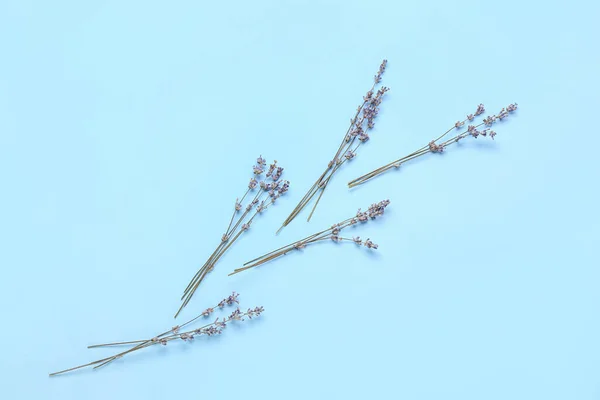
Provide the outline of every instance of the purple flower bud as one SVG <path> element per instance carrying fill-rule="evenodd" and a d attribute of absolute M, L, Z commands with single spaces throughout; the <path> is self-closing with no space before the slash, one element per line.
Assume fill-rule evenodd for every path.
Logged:
<path fill-rule="evenodd" d="M 236 310 L 232 312 L 232 314 L 227 318 L 230 320 L 234 320 L 243 321 L 242 314 L 239 308 L 236 309 Z"/>
<path fill-rule="evenodd" d="M 378 245 L 374 243 L 369 239 L 367 239 L 364 243 L 364 244 L 367 248 L 374 249 L 378 249 Z"/>
<path fill-rule="evenodd" d="M 497 117 L 495 115 L 491 115 L 487 117 L 483 119 L 483 121 L 486 126 L 491 126 L 495 121 Z"/>
<path fill-rule="evenodd" d="M 483 114 L 485 112 L 485 108 L 483 104 L 479 104 L 475 113 L 476 116 Z"/>
<path fill-rule="evenodd" d="M 379 83 L 381 80 L 382 76 L 385 71 L 387 64 L 387 60 L 384 59 L 381 64 L 378 72 L 374 77 L 374 79 L 375 83 Z"/>
<path fill-rule="evenodd" d="M 433 141 L 431 141 L 428 146 L 429 146 L 429 150 L 434 153 L 442 153 L 444 150 L 444 145 L 439 145 L 437 144 Z"/>
<path fill-rule="evenodd" d="M 208 308 L 202 312 L 201 315 L 207 317 L 205 316 L 209 316 L 213 311 L 214 313 L 214 309 L 212 308 Z"/>

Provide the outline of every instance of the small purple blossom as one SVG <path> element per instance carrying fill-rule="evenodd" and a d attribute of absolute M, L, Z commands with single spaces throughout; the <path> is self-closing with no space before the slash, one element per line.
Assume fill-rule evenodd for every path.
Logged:
<path fill-rule="evenodd" d="M 355 126 L 350 132 L 350 136 L 352 137 L 355 137 L 361 135 L 364 131 L 362 125 L 357 125 L 359 126 Z"/>
<path fill-rule="evenodd" d="M 239 198 L 236 198 L 235 206 L 235 210 L 238 211 L 240 211 L 242 209 L 242 205 L 239 201 Z"/>
<path fill-rule="evenodd" d="M 379 216 L 383 215 L 386 207 L 390 204 L 390 200 L 383 200 L 378 203 L 375 203 L 370 206 L 369 207 L 367 213 L 366 213 L 369 218 L 374 219 L 378 216 Z"/>
<path fill-rule="evenodd" d="M 487 126 L 492 126 L 495 121 L 496 121 L 497 117 L 495 115 L 491 115 L 483 119 L 484 124 Z"/>
<path fill-rule="evenodd" d="M 358 136 L 358 140 L 364 143 L 364 142 L 368 141 L 370 137 L 369 137 L 368 133 L 364 132 L 366 133 L 362 133 Z"/>
<path fill-rule="evenodd" d="M 266 165 L 266 161 L 263 157 L 262 159 L 262 154 L 261 157 L 260 155 L 258 159 L 257 157 L 257 164 L 261 166 L 265 166 Z"/>
<path fill-rule="evenodd" d="M 206 335 L 211 336 L 217 335 L 222 333 L 222 329 L 216 327 L 212 325 L 208 327 L 202 329 L 201 332 L 202 333 Z"/>
<path fill-rule="evenodd" d="M 261 315 L 262 312 L 264 312 L 264 308 L 261 306 L 257 307 L 253 308 L 255 309 L 251 309 L 249 308 L 246 313 L 249 318 L 252 319 L 253 317 L 257 317 Z"/>
<path fill-rule="evenodd" d="M 221 329 L 225 328 L 227 325 L 225 320 L 219 321 L 219 318 L 217 318 L 214 322 L 213 324 L 218 328 Z"/>
<path fill-rule="evenodd" d="M 463 125 L 464 127 L 464 122 L 462 121 L 457 121 L 454 126 L 455 126 L 456 129 L 458 129 L 462 127 Z"/>
<path fill-rule="evenodd" d="M 339 233 L 340 232 L 339 225 L 340 224 L 334 224 L 333 226 L 332 224 L 331 230 L 332 228 L 332 232 L 331 233 L 335 235 Z"/>
<path fill-rule="evenodd" d="M 228 305 L 230 305 L 235 304 L 233 303 L 239 304 L 239 299 L 238 301 L 239 294 L 234 291 L 231 295 L 226 298 L 225 300 Z"/>
<path fill-rule="evenodd" d="M 277 168 L 277 160 L 273 160 L 275 161 L 271 164 L 270 163 L 269 169 L 266 174 L 266 177 L 271 177 L 276 170 Z"/>
<path fill-rule="evenodd" d="M 257 204 L 256 211 L 259 213 L 263 212 L 266 208 L 265 203 L 265 201 L 261 201 L 261 202 L 258 206 Z"/>
<path fill-rule="evenodd" d="M 475 117 L 473 114 L 469 114 L 468 113 L 467 118 L 469 121 L 473 121 Z"/>
<path fill-rule="evenodd" d="M 276 171 L 273 173 L 272 177 L 273 181 L 275 181 L 279 180 L 284 170 L 284 168 L 282 167 L 277 167 Z"/>
<path fill-rule="evenodd" d="M 378 249 L 378 245 L 374 243 L 369 239 L 367 239 L 364 243 L 364 244 L 367 248 L 374 249 Z"/>
<path fill-rule="evenodd" d="M 361 245 L 362 243 L 362 241 L 359 236 L 357 236 L 352 238 L 353 242 L 357 244 L 357 245 Z"/>
<path fill-rule="evenodd" d="M 235 292 L 232 292 L 232 294 L 226 298 L 222 300 L 218 303 L 218 307 L 221 308 L 222 308 L 226 305 L 231 305 L 234 303 L 238 303 L 239 305 L 239 301 L 238 298 L 239 294 Z"/>
<path fill-rule="evenodd" d="M 387 61 L 388 60 L 384 59 L 381 64 L 378 72 L 374 77 L 374 81 L 376 84 L 381 82 L 382 77 L 385 71 L 387 65 Z"/>
<path fill-rule="evenodd" d="M 262 166 L 255 165 L 254 167 L 253 165 L 253 172 L 255 175 L 259 175 L 263 173 L 264 172 L 264 168 L 263 170 Z"/>
<path fill-rule="evenodd" d="M 428 146 L 430 151 L 434 153 L 442 153 L 444 150 L 444 145 L 439 145 L 434 142 L 435 141 L 431 141 Z"/>
<path fill-rule="evenodd" d="M 367 222 L 368 220 L 368 214 L 366 213 L 361 212 L 361 209 L 359 208 L 356 215 L 356 219 L 360 222 Z"/>
<path fill-rule="evenodd" d="M 476 138 L 481 134 L 481 132 L 477 130 L 476 126 L 470 125 L 469 125 L 467 129 L 467 133 Z M 459 136 L 458 138 L 463 138 Z"/>
<path fill-rule="evenodd" d="M 228 318 L 230 320 L 234 320 L 243 321 L 241 310 L 238 308 L 232 312 Z"/>
<path fill-rule="evenodd" d="M 485 108 L 483 104 L 479 104 L 475 113 L 475 116 L 478 116 L 484 113 L 485 112 Z"/>
<path fill-rule="evenodd" d="M 290 182 L 288 181 L 283 181 L 283 184 L 279 187 L 278 192 L 280 196 L 284 194 L 288 191 L 290 186 Z"/>
<path fill-rule="evenodd" d="M 251 178 L 249 183 L 248 186 L 249 189 L 252 190 L 257 187 L 258 182 L 255 178 Z"/>
<path fill-rule="evenodd" d="M 214 309 L 209 307 L 210 308 L 208 308 L 201 313 L 202 316 L 206 317 L 210 315 L 210 314 L 214 312 Z"/>

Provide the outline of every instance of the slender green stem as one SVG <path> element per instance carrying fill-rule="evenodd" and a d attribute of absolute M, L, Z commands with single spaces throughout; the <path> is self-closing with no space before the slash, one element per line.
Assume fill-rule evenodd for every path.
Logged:
<path fill-rule="evenodd" d="M 236 214 L 237 214 L 238 210 L 234 209 L 234 211 L 231 218 L 228 226 L 226 230 L 226 232 L 228 232 L 230 228 Z M 249 187 L 239 202 L 240 204 L 244 200 L 246 196 L 250 191 L 251 190 L 250 187 Z M 236 202 L 237 204 L 237 201 Z"/>
<path fill-rule="evenodd" d="M 344 152 L 344 150 L 349 143 L 348 136 L 354 126 L 362 125 L 364 121 L 364 117 L 359 120 L 359 116 L 364 107 L 369 102 L 363 99 L 363 103 L 358 107 L 354 117 L 352 118 L 349 126 L 338 148 L 332 161 L 333 161 L 334 165 L 328 165 L 327 169 L 322 174 L 307 192 L 283 223 L 281 227 L 277 230 L 277 234 L 285 227 L 291 223 L 296 217 L 313 198 L 321 188 L 321 191 L 315 205 L 313 207 L 307 221 L 309 221 L 314 213 L 316 206 L 319 202 L 323 194 L 326 185 L 322 187 L 320 185 L 326 177 L 328 172 L 331 172 L 327 180 L 327 183 L 337 168 L 335 164 L 336 162 Z M 373 84 L 369 91 L 373 91 L 377 83 L 373 83 Z M 355 137 L 350 141 L 351 142 L 355 141 Z"/>
<path fill-rule="evenodd" d="M 428 144 L 413 152 L 403 157 L 386 164 L 370 172 L 352 180 L 347 184 L 351 188 L 360 185 L 394 167 L 398 167 L 404 163 L 431 152 Z M 460 133 L 451 138 L 448 139 L 441 144 L 444 147 L 450 144 L 455 143 L 469 135 L 468 130 Z M 455 128 L 451 128 L 433 141 L 433 142 L 437 142 L 450 132 Z M 474 127 L 477 128 L 486 124 L 481 122 Z M 467 120 L 461 122 L 463 123 Z"/>
<path fill-rule="evenodd" d="M 197 334 L 202 334 L 204 329 L 216 324 L 216 321 L 196 329 L 183 332 L 179 331 L 175 334 L 172 329 L 153 338 L 154 339 L 149 339 L 125 342 L 116 342 L 98 345 L 89 346 L 89 348 L 107 346 L 112 346 L 121 344 L 138 343 L 138 345 L 109 357 L 100 359 L 92 362 L 71 368 L 48 374 L 50 376 L 54 376 L 86 367 L 94 365 L 94 369 L 96 369 L 106 365 L 115 360 L 135 351 L 155 345 L 160 344 L 159 338 L 165 341 L 170 341 L 180 339 L 182 335 Z M 200 313 L 200 315 L 181 325 L 180 328 L 189 324 L 204 315 Z M 231 318 L 224 318 L 220 323 L 226 323 L 231 321 Z M 249 312 L 245 312 L 240 315 L 243 316 L 247 316 Z"/>
<path fill-rule="evenodd" d="M 230 276 L 257 266 L 286 254 L 293 250 L 297 249 L 301 246 L 305 246 L 308 244 L 328 238 L 332 236 L 333 227 L 331 227 L 320 231 L 314 234 L 308 236 L 302 239 L 281 247 L 254 259 L 244 263 L 242 267 L 235 269 L 232 273 L 228 274 Z M 354 217 L 350 217 L 335 225 L 339 231 L 340 230 L 351 225 Z"/>

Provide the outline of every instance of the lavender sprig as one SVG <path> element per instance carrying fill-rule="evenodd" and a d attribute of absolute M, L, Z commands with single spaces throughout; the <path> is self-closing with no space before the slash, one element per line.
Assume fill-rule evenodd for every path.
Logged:
<path fill-rule="evenodd" d="M 149 339 L 115 342 L 100 344 L 87 347 L 92 348 L 136 344 L 129 349 L 111 356 L 78 366 L 49 374 L 49 376 L 54 376 L 90 366 L 96 369 L 106 365 L 126 355 L 145 348 L 155 345 L 166 345 L 170 342 L 176 340 L 181 340 L 186 342 L 190 342 L 197 336 L 203 335 L 210 336 L 221 334 L 229 322 L 234 321 L 244 321 L 246 316 L 250 319 L 257 317 L 265 310 L 262 306 L 249 309 L 243 313 L 238 306 L 228 317 L 222 318 L 216 318 L 216 320 L 201 327 L 191 330 L 183 330 L 184 327 L 201 318 L 206 318 L 212 314 L 217 309 L 221 309 L 228 305 L 239 304 L 238 299 L 238 294 L 234 292 L 231 295 L 224 299 L 216 305 L 208 308 L 199 315 L 183 324 L 172 327 L 171 329 Z"/>
<path fill-rule="evenodd" d="M 378 72 L 374 77 L 374 82 L 372 86 L 363 98 L 363 102 L 358 107 L 354 116 L 350 121 L 350 125 L 341 142 L 333 158 L 327 165 L 326 169 L 307 192 L 284 222 L 277 232 L 278 232 L 294 220 L 297 215 L 303 210 L 314 197 L 318 193 L 320 193 L 308 217 L 309 222 L 325 190 L 331 179 L 341 166 L 355 157 L 360 146 L 367 142 L 370 138 L 369 131 L 374 128 L 375 120 L 378 114 L 379 108 L 385 94 L 390 89 L 382 85 L 375 93 L 375 86 L 380 83 L 387 65 L 387 60 L 383 60 L 381 64 Z"/>
<path fill-rule="evenodd" d="M 289 190 L 290 182 L 280 179 L 285 169 L 278 165 L 276 160 L 266 168 L 267 161 L 260 155 L 252 169 L 253 175 L 243 196 L 235 200 L 233 213 L 227 228 L 215 250 L 204 264 L 195 274 L 185 289 L 181 298 L 182 304 L 175 315 L 175 319 L 189 302 L 200 284 L 209 272 L 213 270 L 216 263 L 241 235 L 250 229 L 252 223 L 257 215 L 265 211 Z M 244 200 L 251 197 L 246 206 L 242 204 Z M 252 191 L 256 191 L 256 195 L 250 196 Z M 261 178 L 264 173 L 265 177 Z"/>
<path fill-rule="evenodd" d="M 443 153 L 448 146 L 470 136 L 474 138 L 489 136 L 493 140 L 497 133 L 490 128 L 496 121 L 504 119 L 517 109 L 517 102 L 502 108 L 498 114 L 488 116 L 481 121 L 484 121 L 476 125 L 469 125 L 459 134 L 442 142 L 439 141 L 454 129 L 463 129 L 465 123 L 474 121 L 475 117 L 482 115 L 485 111 L 483 104 L 480 104 L 474 114 L 469 114 L 464 120 L 455 122 L 454 126 L 438 137 L 419 149 L 403 157 L 386 164 L 349 182 L 348 185 L 351 188 L 360 185 L 377 176 L 393 168 L 398 168 L 403 164 L 411 160 L 429 153 Z M 484 126 L 484 129 L 477 129 Z"/>
<path fill-rule="evenodd" d="M 329 240 L 336 242 L 348 241 L 372 249 L 377 249 L 378 245 L 374 243 L 369 239 L 364 241 L 357 237 L 350 238 L 340 236 L 341 231 L 345 228 L 361 223 L 365 223 L 371 220 L 383 215 L 386 208 L 390 202 L 389 200 L 384 200 L 370 205 L 364 213 L 360 208 L 356 214 L 352 217 L 331 226 L 331 227 L 277 249 L 245 263 L 243 267 L 235 269 L 229 276 L 236 274 L 249 269 L 263 264 L 274 259 L 285 255 L 294 250 L 300 250 L 311 244 Z"/>

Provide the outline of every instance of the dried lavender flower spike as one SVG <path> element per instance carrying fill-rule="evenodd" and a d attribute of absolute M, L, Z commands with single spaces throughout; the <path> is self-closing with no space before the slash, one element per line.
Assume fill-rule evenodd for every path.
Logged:
<path fill-rule="evenodd" d="M 387 65 L 387 61 L 388 60 L 384 59 L 381 64 L 379 70 L 377 74 L 375 75 L 374 80 L 376 84 L 381 82 L 382 77 L 385 71 L 385 69 Z M 370 92 L 372 93 L 372 89 Z"/>
<path fill-rule="evenodd" d="M 290 182 L 281 180 L 284 170 L 276 161 L 270 164 L 264 177 L 261 176 L 265 171 L 267 162 L 261 155 L 256 160 L 256 164 L 252 166 L 253 175 L 243 196 L 236 199 L 233 213 L 217 247 L 208 259 L 192 278 L 185 289 L 181 298 L 182 302 L 181 306 L 175 315 L 176 318 L 193 296 L 197 289 L 208 273 L 214 269 L 215 265 L 224 254 L 243 233 L 248 231 L 257 215 L 263 213 L 283 195 L 289 190 Z M 250 193 L 256 189 L 255 193 Z M 247 201 L 246 205 L 242 204 Z"/>
<path fill-rule="evenodd" d="M 374 243 L 368 238 L 364 243 L 359 237 L 347 238 L 340 235 L 344 229 L 357 224 L 358 222 L 365 223 L 384 215 L 386 207 L 390 204 L 390 200 L 383 200 L 372 204 L 364 212 L 359 209 L 355 215 L 340 222 L 332 225 L 328 228 L 302 239 L 265 254 L 259 257 L 245 263 L 243 267 L 236 269 L 228 275 L 233 275 L 254 267 L 261 265 L 276 258 L 283 256 L 295 250 L 299 250 L 304 248 L 311 244 L 317 243 L 328 240 L 339 243 L 344 242 L 352 242 L 359 245 L 363 245 L 370 249 L 377 249 L 378 245 Z"/>
<path fill-rule="evenodd" d="M 238 303 L 238 294 L 234 292 L 231 295 L 224 299 L 216 306 L 210 307 L 194 318 L 180 325 L 177 325 L 166 331 L 149 339 L 107 343 L 87 347 L 91 348 L 113 346 L 117 346 L 129 344 L 135 345 L 127 350 L 118 353 L 112 356 L 104 358 L 82 365 L 49 374 L 49 376 L 55 376 L 90 366 L 95 369 L 109 364 L 113 361 L 133 352 L 157 345 L 167 346 L 170 341 L 179 340 L 190 343 L 197 335 L 202 335 L 211 336 L 221 334 L 228 324 L 233 321 L 244 321 L 246 316 L 250 319 L 260 316 L 264 310 L 262 306 L 250 308 L 245 312 L 241 312 L 239 307 L 227 318 L 218 318 L 213 322 L 192 330 L 183 330 L 183 328 L 189 325 L 202 317 L 206 317 L 213 313 L 215 308 Z"/>
<path fill-rule="evenodd" d="M 339 146 L 333 157 L 329 161 L 324 171 L 284 221 L 277 232 L 281 230 L 295 219 L 298 214 L 310 203 L 317 194 L 317 198 L 310 212 L 307 220 L 310 221 L 321 198 L 330 181 L 339 168 L 357 155 L 357 150 L 363 145 L 370 140 L 370 135 L 368 131 L 373 129 L 375 124 L 375 120 L 379 112 L 379 107 L 385 94 L 390 89 L 382 86 L 375 91 L 375 87 L 381 82 L 384 73 L 387 66 L 387 60 L 383 59 L 378 71 L 374 76 L 374 82 L 370 88 L 363 97 L 363 102 L 358 106 L 355 114 L 350 120 L 350 125 L 345 133 Z"/>
<path fill-rule="evenodd" d="M 461 129 L 467 121 L 472 122 L 476 116 L 482 115 L 485 111 L 484 104 L 479 104 L 474 114 L 468 114 L 465 120 L 456 122 L 451 128 L 438 137 L 419 149 L 405 156 L 384 165 L 349 182 L 348 185 L 351 188 L 363 184 L 371 179 L 384 173 L 391 169 L 398 168 L 404 163 L 429 153 L 443 153 L 448 146 L 470 136 L 477 139 L 479 136 L 486 137 L 495 138 L 496 132 L 489 128 L 498 121 L 506 118 L 517 109 L 517 103 L 513 103 L 504 108 L 502 108 L 498 114 L 492 114 L 482 119 L 482 123 L 476 124 L 469 124 L 466 129 L 452 138 L 441 141 L 447 134 L 455 129 Z"/>

